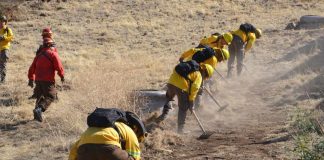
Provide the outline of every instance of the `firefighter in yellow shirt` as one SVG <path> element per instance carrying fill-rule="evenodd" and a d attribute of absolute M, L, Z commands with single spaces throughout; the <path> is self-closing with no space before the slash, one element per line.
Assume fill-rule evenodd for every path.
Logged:
<path fill-rule="evenodd" d="M 211 77 L 214 71 L 213 67 L 207 64 L 199 64 L 193 60 L 192 61 L 184 62 L 178 64 L 175 68 L 169 79 L 167 86 L 167 90 L 166 94 L 167 100 L 163 108 L 162 114 L 157 118 L 157 123 L 159 123 L 166 119 L 169 112 L 172 107 L 171 102 L 177 95 L 179 109 L 178 114 L 178 133 L 182 134 L 185 123 L 186 116 L 188 109 L 192 110 L 194 106 L 194 101 L 201 86 L 203 80 L 207 79 Z M 183 71 L 189 71 L 186 73 L 181 73 L 181 67 Z M 196 69 L 189 69 L 194 67 Z M 189 65 L 189 68 L 185 67 Z"/>
<path fill-rule="evenodd" d="M 132 122 L 124 123 L 126 122 L 114 122 L 114 127 L 90 127 L 83 133 L 78 141 L 74 143 L 71 148 L 69 156 L 69 160 L 132 160 L 141 160 L 141 152 L 139 143 L 144 141 L 145 136 L 146 137 L 147 133 L 143 123 L 134 113 L 133 115 Z M 112 114 L 106 114 L 111 115 Z M 88 119 L 89 122 L 89 116 Z"/>
<path fill-rule="evenodd" d="M 221 34 L 220 34 L 217 33 L 213 34 L 209 37 L 204 37 L 200 42 L 197 48 L 202 48 L 202 47 L 207 45 L 208 46 L 212 48 L 216 47 L 219 48 L 224 48 L 225 45 L 229 45 L 233 39 L 233 37 L 231 33 L 226 33 L 221 35 Z"/>
<path fill-rule="evenodd" d="M 203 63 L 211 65 L 215 70 L 216 67 L 218 62 L 220 62 L 228 60 L 230 56 L 229 52 L 225 49 L 221 49 L 216 47 L 212 48 L 208 47 L 203 47 L 205 48 L 193 48 L 188 50 L 181 55 L 179 59 L 180 62 L 191 60 L 194 60 L 199 63 Z"/>
<path fill-rule="evenodd" d="M 12 31 L 7 25 L 8 21 L 6 17 L 7 16 L 0 16 L 0 83 L 2 83 L 5 81 L 6 73 L 6 64 L 9 58 L 9 53 L 10 43 L 13 39 L 13 35 Z"/>
<path fill-rule="evenodd" d="M 234 68 L 234 63 L 236 57 L 237 60 L 237 75 L 240 75 L 242 71 L 243 67 L 243 62 L 245 55 L 246 52 L 250 50 L 253 45 L 255 41 L 255 40 L 260 38 L 262 34 L 262 30 L 255 28 L 252 24 L 246 23 L 242 24 L 241 24 L 239 29 L 232 32 L 233 37 L 233 41 L 232 42 L 229 46 L 229 51 L 231 55 L 231 56 L 228 61 L 228 71 L 227 76 L 228 78 L 232 77 L 232 73 Z"/>
<path fill-rule="evenodd" d="M 194 60 L 199 63 L 202 64 L 208 64 L 214 68 L 215 70 L 216 68 L 216 67 L 219 62 L 223 62 L 229 59 L 230 55 L 228 51 L 229 50 L 217 48 L 216 47 L 212 48 L 204 46 L 206 47 L 204 48 L 193 48 L 183 53 L 180 58 L 180 61 Z M 197 94 L 197 97 L 194 104 L 196 108 L 200 107 L 201 100 L 202 100 L 203 91 L 204 90 L 200 89 Z M 204 86 L 204 81 L 203 81 L 201 86 Z"/>

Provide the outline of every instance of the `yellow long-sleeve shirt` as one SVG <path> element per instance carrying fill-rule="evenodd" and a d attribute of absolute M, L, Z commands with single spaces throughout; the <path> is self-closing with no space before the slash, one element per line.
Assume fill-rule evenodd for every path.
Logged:
<path fill-rule="evenodd" d="M 203 37 L 205 38 L 201 39 L 200 44 L 209 46 L 209 47 L 213 48 L 214 47 L 220 48 L 224 47 L 218 42 L 216 42 L 218 37 L 219 36 L 212 35 L 209 37 Z"/>
<path fill-rule="evenodd" d="M 190 90 L 189 101 L 194 101 L 201 85 L 202 81 L 202 77 L 200 72 L 198 71 L 196 71 L 188 74 L 188 78 L 192 81 Z M 186 92 L 189 93 L 189 84 L 190 82 L 181 76 L 174 70 L 169 79 L 168 83 L 173 85 Z"/>
<path fill-rule="evenodd" d="M 10 43 L 13 39 L 14 38 L 12 30 L 9 27 L 6 31 L 7 26 L 5 26 L 1 29 L 0 30 L 0 36 L 3 36 L 4 38 L 4 40 L 0 41 L 0 51 L 5 49 L 9 49 L 10 47 Z"/>
<path fill-rule="evenodd" d="M 81 138 L 75 143 L 73 145 L 70 152 L 69 156 L 69 160 L 76 160 L 77 158 L 77 151 L 79 147 L 80 146 L 84 144 L 108 144 L 115 145 L 121 148 L 121 146 L 118 132 L 113 128 L 105 128 L 89 127 L 81 136 Z M 125 124 L 120 122 L 116 122 L 115 124 L 124 140 L 126 141 L 126 145 L 125 147 L 128 154 L 132 156 L 135 160 L 139 160 L 141 159 L 140 155 L 141 153 L 138 140 L 133 130 Z"/>
<path fill-rule="evenodd" d="M 249 49 L 250 50 L 256 39 L 255 33 L 249 32 L 248 35 L 244 34 L 246 33 L 239 29 L 237 30 L 232 32 L 233 35 L 236 35 L 240 37 L 245 44 L 246 42 L 245 51 L 246 53 Z"/>
<path fill-rule="evenodd" d="M 193 48 L 191 49 L 190 49 L 182 54 L 180 58 L 184 59 L 184 61 L 187 61 L 192 60 L 192 57 L 196 52 L 201 51 L 204 49 L 202 48 Z M 211 65 L 214 68 L 216 68 L 218 62 L 216 57 L 214 56 L 211 57 L 207 59 L 203 62 L 202 63 Z"/>

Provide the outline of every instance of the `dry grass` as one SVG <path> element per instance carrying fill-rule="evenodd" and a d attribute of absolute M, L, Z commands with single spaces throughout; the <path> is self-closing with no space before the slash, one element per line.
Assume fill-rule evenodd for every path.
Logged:
<path fill-rule="evenodd" d="M 134 106 L 128 96 L 134 89 L 160 89 L 167 80 L 181 52 L 195 46 L 201 37 L 216 31 L 223 32 L 234 29 L 241 23 L 246 21 L 254 23 L 266 31 L 284 28 L 287 21 L 298 17 L 304 14 L 310 14 L 310 7 L 312 14 L 322 14 L 323 3 L 315 0 L 302 0 L 284 2 L 259 0 L 255 1 L 243 1 L 239 0 L 223 1 L 204 1 L 190 0 L 185 3 L 173 0 L 165 1 L 124 1 L 113 0 L 77 1 L 41 3 L 37 0 L 22 2 L 15 8 L 17 12 L 13 13 L 10 24 L 15 34 L 15 41 L 12 46 L 11 59 L 8 65 L 8 83 L 0 86 L 1 98 L 8 100 L 8 106 L 2 104 L 0 111 L 0 125 L 1 129 L 0 150 L 3 159 L 66 159 L 70 145 L 86 127 L 86 115 L 96 107 L 104 106 L 109 107 L 114 106 L 138 112 L 138 106 Z M 59 53 L 65 67 L 67 83 L 71 86 L 71 90 L 64 90 L 59 93 L 59 101 L 53 104 L 45 114 L 45 122 L 41 124 L 31 121 L 34 101 L 26 99 L 33 93 L 31 89 L 27 87 L 27 71 L 40 41 L 40 35 L 41 29 L 46 26 L 52 26 Z M 272 42 L 285 45 L 292 44 L 292 40 L 283 36 L 287 33 L 280 32 L 277 41 L 267 37 L 260 41 L 256 48 L 260 56 L 254 59 L 256 64 L 263 63 L 266 58 L 279 55 L 281 46 L 267 46 L 268 51 L 263 49 L 259 44 L 265 46 Z M 181 137 L 167 132 L 170 139 L 163 139 L 165 132 L 159 133 L 153 135 L 148 139 L 146 151 L 150 152 L 170 143 L 182 143 Z M 217 120 L 231 116 L 234 116 L 230 124 L 237 122 L 240 117 L 235 117 L 235 113 L 242 111 L 242 108 L 235 108 Z M 225 74 L 226 66 L 220 65 L 220 71 Z M 235 106 L 235 99 L 228 96 L 221 95 L 229 100 L 233 100 Z M 164 150 L 170 149 L 167 145 Z"/>

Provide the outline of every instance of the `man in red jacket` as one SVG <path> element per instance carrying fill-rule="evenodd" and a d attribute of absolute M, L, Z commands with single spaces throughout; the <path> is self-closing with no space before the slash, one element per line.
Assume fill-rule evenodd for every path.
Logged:
<path fill-rule="evenodd" d="M 64 81 L 64 71 L 63 66 L 59 57 L 57 51 L 53 46 L 54 42 L 51 38 L 43 38 L 43 46 L 34 59 L 29 69 L 28 74 L 29 81 L 28 85 L 33 89 L 35 81 L 36 85 L 34 89 L 34 94 L 36 97 L 36 103 L 35 108 L 33 111 L 34 115 L 34 119 L 41 122 L 43 121 L 42 114 L 50 105 L 54 101 L 56 97 L 55 80 L 55 72 L 56 70 L 61 79 L 62 84 Z"/>

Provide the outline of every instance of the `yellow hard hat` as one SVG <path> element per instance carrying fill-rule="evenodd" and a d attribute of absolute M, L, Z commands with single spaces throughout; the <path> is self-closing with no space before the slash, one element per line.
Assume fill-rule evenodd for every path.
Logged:
<path fill-rule="evenodd" d="M 229 33 L 226 33 L 222 35 L 224 39 L 227 43 L 228 45 L 232 42 L 233 38 L 232 34 L 228 32 Z"/>
<path fill-rule="evenodd" d="M 259 39 L 262 35 L 262 33 L 261 28 L 260 30 L 259 28 L 255 30 L 255 34 L 257 39 Z"/>
<path fill-rule="evenodd" d="M 213 74 L 214 70 L 212 66 L 208 64 L 201 64 L 202 67 L 205 71 L 206 69 L 206 71 L 208 75 L 207 77 L 210 78 Z"/>

